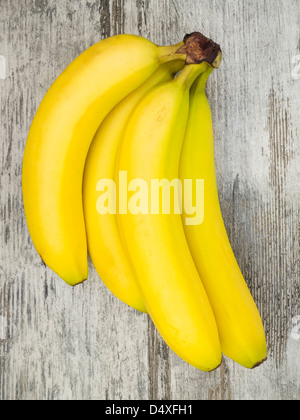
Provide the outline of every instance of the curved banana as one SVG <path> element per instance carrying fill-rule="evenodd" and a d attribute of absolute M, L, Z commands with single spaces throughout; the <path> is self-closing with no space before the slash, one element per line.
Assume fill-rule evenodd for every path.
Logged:
<path fill-rule="evenodd" d="M 185 361 L 203 371 L 211 371 L 221 364 L 221 352 L 216 322 L 208 299 L 192 259 L 185 237 L 180 214 L 171 211 L 170 214 L 162 214 L 161 207 L 156 214 L 145 210 L 145 206 L 140 206 L 144 209 L 140 212 L 128 212 L 117 216 L 122 239 L 126 245 L 133 265 L 137 274 L 138 282 L 147 310 L 161 335 L 171 349 Z M 207 62 L 199 65 L 188 65 L 175 80 L 152 90 L 136 108 L 125 131 L 119 152 L 116 170 L 116 183 L 122 171 L 127 171 L 129 185 L 136 180 L 142 180 L 149 189 L 153 180 L 171 180 L 178 179 L 179 159 L 189 111 L 189 88 L 197 76 L 207 68 Z M 129 208 L 132 200 L 139 200 L 133 196 L 129 200 Z M 155 204 L 152 195 L 151 206 Z M 175 192 L 175 200 L 180 198 Z"/>
<path fill-rule="evenodd" d="M 184 61 L 174 60 L 160 66 L 156 72 L 140 87 L 114 108 L 101 125 L 93 141 L 87 157 L 83 181 L 83 196 L 84 212 L 87 234 L 89 254 L 100 277 L 113 294 L 128 305 L 142 312 L 147 312 L 137 284 L 136 276 L 120 237 L 118 228 L 115 204 L 116 198 L 113 186 L 109 192 L 113 195 L 107 199 L 112 203 L 112 208 L 102 210 L 97 208 L 96 204 L 102 191 L 109 187 L 109 181 L 114 179 L 117 151 L 128 120 L 134 109 L 146 94 L 157 85 L 172 80 L 176 74 L 184 67 Z"/>
<path fill-rule="evenodd" d="M 88 274 L 87 253 L 87 245 L 82 204 L 82 182 L 85 160 L 92 140 L 101 122 L 116 104 L 143 83 L 158 67 L 163 62 L 168 60 L 170 55 L 174 54 L 183 43 L 170 47 L 160 47 L 141 37 L 130 35 L 119 35 L 102 41 L 88 49 L 69 65 L 48 91 L 36 114 L 30 130 L 24 154 L 23 167 L 23 195 L 26 218 L 33 243 L 44 262 L 70 285 L 75 285 L 87 279 Z"/>
<path fill-rule="evenodd" d="M 195 195 L 196 180 L 204 180 L 205 186 L 204 204 L 205 208 L 204 222 L 200 225 L 186 224 L 186 218 L 191 216 L 184 211 L 183 222 L 187 240 L 197 268 L 211 303 L 216 319 L 219 331 L 222 351 L 228 357 L 247 368 L 252 368 L 262 363 L 267 357 L 267 348 L 263 325 L 256 306 L 240 270 L 229 241 L 222 217 L 218 194 L 215 169 L 213 127 L 210 106 L 205 91 L 206 84 L 210 71 L 200 77 L 192 88 L 189 120 L 183 147 L 180 165 L 180 178 L 183 183 L 185 179 L 193 180 L 194 184 L 193 188 Z"/>

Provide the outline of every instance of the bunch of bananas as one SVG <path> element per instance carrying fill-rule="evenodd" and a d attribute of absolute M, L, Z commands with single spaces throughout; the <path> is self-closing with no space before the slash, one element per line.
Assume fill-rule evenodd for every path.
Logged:
<path fill-rule="evenodd" d="M 161 335 L 173 351 L 188 363 L 203 371 L 212 371 L 222 363 L 222 353 L 246 368 L 252 369 L 267 359 L 267 349 L 265 335 L 260 315 L 236 261 L 224 226 L 218 197 L 214 159 L 214 147 L 212 117 L 205 91 L 207 81 L 214 68 L 218 68 L 222 58 L 220 47 L 200 33 L 193 33 L 175 46 L 160 47 L 141 37 L 130 35 L 120 35 L 103 40 L 80 55 L 57 79 L 46 95 L 37 112 L 31 127 L 24 154 L 23 167 L 23 195 L 26 218 L 33 242 L 43 261 L 67 283 L 74 286 L 88 278 L 87 251 L 90 256 L 102 280 L 115 296 L 137 310 L 149 314 Z M 138 187 L 134 180 L 141 180 L 148 185 L 154 180 L 167 181 L 174 186 L 174 211 L 164 211 L 163 199 L 156 205 L 142 204 L 142 182 Z M 187 192 L 193 193 L 204 179 L 204 202 L 205 216 L 198 224 L 191 221 L 191 204 L 182 208 L 182 191 L 175 187 L 181 182 Z M 133 201 L 129 212 L 128 196 L 130 192 Z"/>

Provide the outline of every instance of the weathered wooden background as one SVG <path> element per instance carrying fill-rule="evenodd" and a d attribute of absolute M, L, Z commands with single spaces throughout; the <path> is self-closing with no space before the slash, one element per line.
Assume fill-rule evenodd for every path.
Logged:
<path fill-rule="evenodd" d="M 300 399 L 300 96 L 300 0 L 0 0 L 0 137 L 1 193 L 0 324 L 0 400 L 24 399 L 201 399 L 205 400 L 272 399 Z M 226 358 L 221 368 L 210 374 L 200 372 L 186 364 L 167 348 L 146 315 L 140 315 L 114 298 L 101 282 L 91 265 L 89 281 L 73 290 L 43 265 L 33 247 L 27 228 L 22 205 L 21 178 L 22 155 L 29 127 L 39 104 L 50 85 L 65 67 L 81 52 L 104 37 L 119 33 L 140 34 L 159 44 L 178 43 L 185 34 L 199 30 L 222 45 L 224 52 L 224 64 L 210 79 L 208 92 L 213 112 L 215 130 L 216 160 L 220 197 L 226 224 L 237 258 L 262 315 L 268 338 L 269 360 L 255 371 L 248 371 Z"/>

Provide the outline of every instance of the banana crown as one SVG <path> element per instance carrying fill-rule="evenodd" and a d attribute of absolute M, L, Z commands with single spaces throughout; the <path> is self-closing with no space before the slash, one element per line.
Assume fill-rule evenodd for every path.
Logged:
<path fill-rule="evenodd" d="M 178 54 L 187 54 L 186 64 L 200 64 L 204 62 L 204 61 L 216 68 L 220 66 L 222 59 L 222 52 L 220 46 L 210 39 L 206 37 L 202 34 L 198 32 L 194 32 L 194 33 L 186 35 L 184 39 L 184 44 L 177 51 Z"/>

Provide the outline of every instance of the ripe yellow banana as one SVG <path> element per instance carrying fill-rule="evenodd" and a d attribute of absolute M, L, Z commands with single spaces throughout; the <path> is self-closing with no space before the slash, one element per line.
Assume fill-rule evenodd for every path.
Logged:
<path fill-rule="evenodd" d="M 183 43 L 170 47 L 160 47 L 141 37 L 129 35 L 121 35 L 109 38 L 91 47 L 81 55 L 67 68 L 50 88 L 38 110 L 30 130 L 24 154 L 23 169 L 23 195 L 26 218 L 33 243 L 44 262 L 70 285 L 75 285 L 87 279 L 88 274 L 87 255 L 87 245 L 82 202 L 82 183 L 85 160 L 92 140 L 101 122 L 117 103 L 147 80 L 163 61 L 168 61 L 170 55 L 174 54 Z"/>
<path fill-rule="evenodd" d="M 221 364 L 221 352 L 217 327 L 211 306 L 198 274 L 188 247 L 183 228 L 180 214 L 163 214 L 160 210 L 157 215 L 143 210 L 139 215 L 128 212 L 117 216 L 122 239 L 127 247 L 131 260 L 137 274 L 138 283 L 147 309 L 158 330 L 170 348 L 188 363 L 204 371 L 211 371 Z M 180 154 L 189 111 L 189 89 L 196 77 L 208 68 L 207 62 L 199 65 L 188 65 L 175 80 L 152 90 L 136 108 L 125 131 L 119 151 L 116 169 L 116 183 L 121 171 L 127 171 L 128 182 L 140 179 L 150 187 L 152 179 L 172 181 L 178 177 Z M 175 200 L 180 198 L 175 194 Z"/>
<path fill-rule="evenodd" d="M 180 180 L 189 179 L 194 180 L 194 188 L 197 179 L 204 180 L 205 186 L 204 204 L 205 208 L 204 222 L 200 225 L 188 225 L 184 223 L 184 227 L 188 243 L 197 268 L 211 303 L 216 319 L 220 336 L 222 353 L 246 368 L 252 368 L 262 363 L 267 357 L 267 349 L 265 335 L 262 322 L 256 306 L 240 270 L 229 241 L 222 217 L 218 195 L 215 169 L 213 127 L 210 106 L 204 89 L 211 70 L 206 73 L 201 76 L 192 87 L 189 119 L 180 162 Z M 184 219 L 188 216 L 184 211 Z"/>
<path fill-rule="evenodd" d="M 85 167 L 83 183 L 83 196 L 84 212 L 87 234 L 89 254 L 100 277 L 113 294 L 128 305 L 142 312 L 147 312 L 137 284 L 136 275 L 130 262 L 127 252 L 122 243 L 118 228 L 116 210 L 115 206 L 116 202 L 115 192 L 113 188 L 108 192 L 113 194 L 108 199 L 112 204 L 113 209 L 104 209 L 104 212 L 96 206 L 97 201 L 107 185 L 106 180 L 110 181 L 114 179 L 117 151 L 128 120 L 134 109 L 146 94 L 157 85 L 172 80 L 178 71 L 184 67 L 184 62 L 176 59 L 160 66 L 156 72 L 139 88 L 127 97 L 112 110 L 101 125 L 93 141 L 89 151 Z"/>

